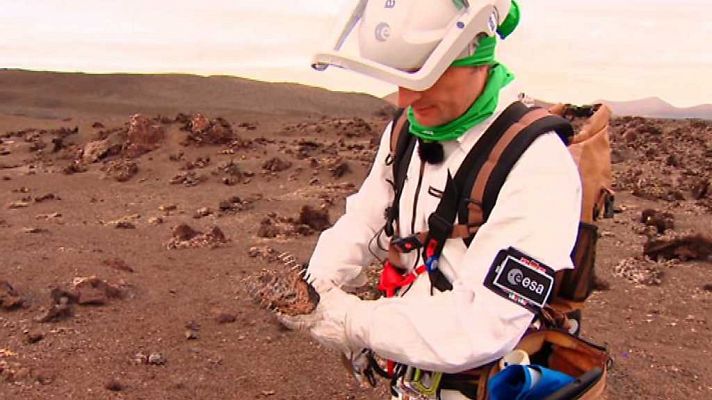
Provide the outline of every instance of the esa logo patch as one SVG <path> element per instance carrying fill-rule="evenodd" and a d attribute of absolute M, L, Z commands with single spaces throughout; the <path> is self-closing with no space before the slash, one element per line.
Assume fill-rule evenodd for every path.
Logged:
<path fill-rule="evenodd" d="M 376 26 L 375 31 L 375 37 L 378 41 L 385 42 L 390 36 L 390 27 L 387 23 L 383 22 L 381 22 Z"/>
<path fill-rule="evenodd" d="M 554 270 L 511 247 L 506 250 L 501 250 L 496 257 L 485 279 L 484 285 L 496 293 L 526 308 L 531 312 L 536 313 L 545 306 L 554 288 Z"/>

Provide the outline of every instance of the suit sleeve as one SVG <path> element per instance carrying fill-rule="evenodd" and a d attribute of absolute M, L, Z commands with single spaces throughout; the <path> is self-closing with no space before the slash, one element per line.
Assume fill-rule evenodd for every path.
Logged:
<path fill-rule="evenodd" d="M 430 296 L 409 296 L 360 302 L 349 311 L 346 322 L 348 336 L 358 345 L 369 348 L 387 358 L 424 369 L 453 373 L 477 367 L 497 359 L 513 349 L 531 322 L 534 314 L 521 306 L 492 292 L 482 284 L 498 252 L 511 246 L 531 256 L 556 270 L 573 267 L 569 256 L 576 238 L 580 214 L 581 186 L 578 171 L 567 150 L 552 132 L 538 138 L 518 160 L 503 186 L 489 219 L 480 229 L 468 249 L 464 250 L 464 245 L 449 240 L 443 255 L 449 252 L 461 257 L 453 263 L 453 290 Z M 427 275 L 422 275 L 418 280 L 428 280 Z"/>
<path fill-rule="evenodd" d="M 369 264 L 373 259 L 372 251 L 380 257 L 385 256 L 385 252 L 379 249 L 377 244 L 378 238 L 374 239 L 385 223 L 384 210 L 389 206 L 393 196 L 393 190 L 388 180 L 392 180 L 392 168 L 385 163 L 390 150 L 390 140 L 391 124 L 389 124 L 383 133 L 373 166 L 358 192 L 346 198 L 346 211 L 332 227 L 321 234 L 309 263 L 308 272 L 309 279 L 313 279 L 317 288 L 334 284 L 338 286 L 349 283 L 358 277 L 363 267 Z"/>

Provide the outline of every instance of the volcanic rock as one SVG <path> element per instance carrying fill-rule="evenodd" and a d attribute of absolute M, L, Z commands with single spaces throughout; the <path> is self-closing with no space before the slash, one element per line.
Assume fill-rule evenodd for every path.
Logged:
<path fill-rule="evenodd" d="M 136 162 L 129 160 L 122 159 L 111 162 L 107 167 L 106 172 L 107 176 L 111 177 L 119 182 L 126 182 L 138 173 L 139 168 Z"/>
<path fill-rule="evenodd" d="M 666 230 L 674 228 L 674 217 L 671 213 L 665 212 L 661 212 L 651 209 L 642 210 L 640 223 L 641 222 L 648 226 L 652 226 L 656 228 L 658 234 L 663 234 Z"/>
<path fill-rule="evenodd" d="M 34 331 L 28 331 L 25 336 L 25 342 L 29 344 L 33 344 L 38 342 L 42 340 L 44 338 L 44 334 L 42 332 Z"/>
<path fill-rule="evenodd" d="M 295 156 L 299 159 L 304 159 L 309 158 L 315 156 L 318 151 L 323 148 L 323 145 L 317 142 L 311 140 L 305 139 L 300 139 L 297 143 L 297 147 Z"/>
<path fill-rule="evenodd" d="M 9 282 L 0 279 L 0 308 L 7 310 L 12 310 L 18 308 L 22 306 L 24 302 L 20 295 L 13 287 Z"/>
<path fill-rule="evenodd" d="M 213 212 L 210 208 L 206 207 L 202 207 L 195 211 L 194 216 L 192 217 L 197 219 L 211 215 Z"/>
<path fill-rule="evenodd" d="M 270 218 L 265 218 L 261 220 L 260 225 L 257 232 L 257 237 L 270 238 L 274 238 L 281 233 L 279 229 Z"/>
<path fill-rule="evenodd" d="M 129 266 L 124 260 L 117 258 L 113 258 L 109 259 L 106 259 L 102 261 L 103 264 L 117 270 L 134 273 L 134 269 Z"/>
<path fill-rule="evenodd" d="M 101 140 L 99 141 L 93 141 L 86 144 L 83 150 L 82 155 L 82 161 L 86 163 L 92 163 L 97 161 L 104 157 L 108 153 L 110 145 L 108 140 Z"/>
<path fill-rule="evenodd" d="M 52 193 L 49 193 L 44 195 L 35 197 L 33 202 L 40 203 L 49 200 L 60 200 L 60 197 Z"/>
<path fill-rule="evenodd" d="M 306 205 L 302 207 L 297 223 L 306 225 L 313 229 L 317 231 L 323 231 L 331 226 L 329 219 L 328 210 L 316 210 L 307 205 Z"/>
<path fill-rule="evenodd" d="M 349 165 L 346 161 L 342 161 L 331 168 L 329 169 L 333 177 L 339 178 L 345 175 L 346 174 L 351 172 L 351 169 Z"/>
<path fill-rule="evenodd" d="M 270 261 L 276 261 L 279 253 L 273 248 L 269 246 L 252 246 L 248 251 L 248 256 L 253 258 L 258 257 L 262 258 L 263 260 Z"/>
<path fill-rule="evenodd" d="M 165 136 L 164 128 L 150 119 L 140 114 L 133 114 L 130 118 L 127 136 L 127 141 L 122 152 L 131 159 L 153 150 L 159 147 Z"/>
<path fill-rule="evenodd" d="M 19 201 L 14 201 L 8 204 L 7 207 L 9 209 L 15 209 L 28 207 L 30 203 L 26 201 L 18 200 Z"/>
<path fill-rule="evenodd" d="M 124 390 L 126 388 L 125 387 L 122 383 L 117 380 L 112 378 L 106 382 L 104 386 L 107 390 L 115 392 L 119 392 Z"/>
<path fill-rule="evenodd" d="M 291 316 L 304 315 L 313 312 L 319 302 L 320 298 L 314 287 L 303 278 L 303 273 L 299 268 L 282 268 L 276 271 L 264 270 L 253 276 L 248 277 L 245 281 L 245 286 L 249 295 L 257 302 L 266 308 Z"/>
<path fill-rule="evenodd" d="M 201 169 L 207 167 L 210 163 L 210 158 L 208 157 L 199 157 L 194 161 L 186 161 L 186 162 L 183 167 L 184 170 Z"/>
<path fill-rule="evenodd" d="M 119 298 L 123 297 L 123 292 L 120 287 L 111 284 L 106 281 L 93 276 L 90 277 L 83 277 L 75 278 L 73 284 L 73 290 L 77 298 L 77 303 L 81 305 L 102 305 L 107 303 L 110 298 Z"/>
<path fill-rule="evenodd" d="M 93 141 L 86 144 L 82 151 L 82 161 L 85 163 L 93 163 L 110 156 L 120 154 L 123 144 L 122 138 L 118 135 L 112 135 L 103 140 Z"/>
<path fill-rule="evenodd" d="M 156 353 L 152 353 L 148 356 L 147 363 L 151 365 L 164 365 L 168 362 L 166 358 L 163 354 L 155 352 Z"/>
<path fill-rule="evenodd" d="M 647 260 L 632 257 L 621 260 L 615 267 L 614 265 L 613 276 L 622 277 L 635 284 L 647 286 L 659 286 L 662 282 L 663 271 L 660 268 L 660 266 Z"/>
<path fill-rule="evenodd" d="M 275 157 L 266 161 L 262 164 L 262 168 L 266 171 L 273 172 L 278 172 L 283 171 L 289 169 L 293 164 L 289 161 L 285 161 L 277 157 Z"/>
<path fill-rule="evenodd" d="M 53 322 L 71 317 L 73 314 L 73 309 L 72 305 L 76 303 L 77 299 L 77 295 L 60 288 L 55 287 L 51 289 L 50 296 L 52 300 L 48 308 L 43 315 L 39 316 L 36 320 L 39 322 Z"/>
<path fill-rule="evenodd" d="M 106 222 L 101 221 L 106 225 L 112 226 L 118 229 L 135 229 L 135 225 L 132 221 L 140 219 L 140 214 L 133 214 L 131 215 L 127 215 L 115 220 L 110 221 Z"/>
<path fill-rule="evenodd" d="M 187 224 L 180 224 L 173 229 L 172 234 L 173 238 L 179 241 L 187 241 L 197 236 L 201 233 L 195 230 Z"/>
<path fill-rule="evenodd" d="M 701 179 L 699 182 L 695 183 L 692 189 L 692 194 L 694 199 L 699 200 L 708 196 L 708 194 L 710 191 L 710 179 Z"/>
<path fill-rule="evenodd" d="M 195 230 L 186 224 L 182 224 L 173 229 L 173 236 L 166 245 L 168 249 L 196 248 L 205 247 L 214 248 L 228 242 L 228 240 L 220 228 L 215 225 L 208 233 L 203 233 Z"/>
<path fill-rule="evenodd" d="M 679 259 L 683 261 L 692 260 L 705 260 L 712 255 L 712 241 L 711 239 L 699 234 L 675 237 L 667 239 L 650 240 L 644 246 L 644 254 L 654 260 L 663 259 L 669 260 L 672 259 Z"/>
<path fill-rule="evenodd" d="M 233 196 L 228 199 L 219 202 L 218 208 L 222 212 L 235 212 L 242 211 L 248 209 L 251 205 L 251 201 L 246 200 L 242 200 L 239 196 Z"/>
<path fill-rule="evenodd" d="M 219 117 L 214 120 L 210 120 L 200 113 L 196 113 L 184 127 L 189 133 L 188 140 L 201 144 L 227 144 L 232 142 L 236 137 L 229 123 L 224 119 Z"/>
<path fill-rule="evenodd" d="M 185 186 L 190 187 L 195 186 L 204 181 L 206 177 L 202 175 L 198 175 L 195 171 L 189 171 L 180 173 L 172 178 L 169 182 L 172 184 L 182 184 Z"/>
<path fill-rule="evenodd" d="M 215 321 L 219 324 L 221 324 L 232 323 L 236 321 L 236 315 L 231 313 L 225 312 L 218 312 L 215 316 Z"/>
<path fill-rule="evenodd" d="M 239 166 L 235 161 L 231 159 L 231 160 L 219 164 L 213 173 L 215 175 L 226 174 L 233 177 L 240 178 L 244 175 Z"/>

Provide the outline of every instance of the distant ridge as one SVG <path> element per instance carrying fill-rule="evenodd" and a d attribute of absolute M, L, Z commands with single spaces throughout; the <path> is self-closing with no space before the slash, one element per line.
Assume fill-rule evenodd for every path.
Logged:
<path fill-rule="evenodd" d="M 63 115 L 72 110 L 111 114 L 152 113 L 200 112 L 221 113 L 227 115 L 282 115 L 286 116 L 325 115 L 370 115 L 386 104 L 381 100 L 368 94 L 333 92 L 325 89 L 291 83 L 272 83 L 227 76 L 215 76 L 205 77 L 181 74 L 99 74 L 40 72 L 20 70 L 0 70 L 0 113 L 42 116 Z"/>
<path fill-rule="evenodd" d="M 604 103 L 610 106 L 615 116 L 635 116 L 674 119 L 695 118 L 712 120 L 712 104 L 707 104 L 684 108 L 679 108 L 672 105 L 657 97 L 651 97 L 638 100 L 617 102 L 605 100 L 598 100 L 593 103 Z M 383 100 L 395 104 L 397 97 L 397 91 L 383 97 Z M 536 99 L 534 104 L 541 107 L 547 107 L 555 103 Z"/>
<path fill-rule="evenodd" d="M 684 108 L 676 107 L 657 97 L 651 97 L 632 101 L 625 101 L 619 102 L 603 100 L 597 102 L 603 102 L 610 106 L 614 114 L 620 116 L 635 116 L 676 119 L 689 118 L 712 119 L 712 104 L 707 104 Z"/>

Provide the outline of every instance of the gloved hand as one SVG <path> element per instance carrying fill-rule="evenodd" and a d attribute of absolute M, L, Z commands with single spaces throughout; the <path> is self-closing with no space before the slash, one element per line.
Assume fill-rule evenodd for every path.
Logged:
<path fill-rule="evenodd" d="M 344 366 L 350 371 L 360 386 L 364 387 L 376 385 L 375 372 L 371 366 L 369 358 L 371 351 L 361 348 L 350 342 L 345 327 L 347 315 L 350 309 L 362 301 L 357 297 L 347 293 L 335 286 L 326 286 L 324 290 L 320 291 L 320 301 L 313 313 L 305 315 L 291 316 L 283 314 L 277 314 L 278 320 L 286 327 L 293 330 L 308 332 L 310 336 L 322 345 L 333 350 L 340 352 Z"/>
<path fill-rule="evenodd" d="M 348 310 L 362 300 L 357 297 L 347 293 L 337 287 L 333 287 L 320 293 L 320 299 L 316 309 L 311 314 L 292 316 L 281 314 L 277 315 L 278 320 L 289 329 L 300 331 L 306 331 L 319 343 L 328 348 L 339 351 L 350 357 L 358 349 L 349 342 L 345 326 Z"/>

